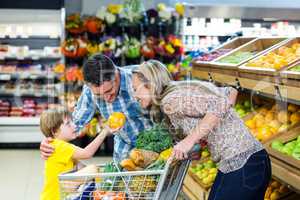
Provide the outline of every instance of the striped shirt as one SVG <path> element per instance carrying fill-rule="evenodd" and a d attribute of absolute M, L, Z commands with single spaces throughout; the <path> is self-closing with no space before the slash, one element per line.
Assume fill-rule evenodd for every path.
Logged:
<path fill-rule="evenodd" d="M 130 69 L 118 68 L 120 75 L 120 87 L 119 92 L 114 102 L 110 103 L 104 101 L 104 100 L 96 98 L 94 96 L 91 89 L 86 85 L 84 85 L 83 90 L 72 115 L 77 131 L 81 130 L 92 118 L 96 110 L 100 113 L 102 117 L 106 119 L 114 112 L 121 112 L 125 114 L 126 118 L 126 122 L 124 126 L 119 133 L 114 136 L 114 152 L 113 156 L 115 160 L 119 161 L 127 157 L 130 150 L 135 147 L 136 140 L 138 133 L 144 130 L 151 128 L 152 124 L 149 116 L 149 112 L 141 108 L 138 102 L 134 99 L 132 85 L 131 86 L 132 73 Z"/>

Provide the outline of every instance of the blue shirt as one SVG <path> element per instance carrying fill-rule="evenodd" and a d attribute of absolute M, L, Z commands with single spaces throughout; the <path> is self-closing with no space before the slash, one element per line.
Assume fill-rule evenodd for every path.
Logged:
<path fill-rule="evenodd" d="M 121 112 L 125 114 L 126 118 L 126 122 L 124 126 L 119 133 L 114 136 L 114 152 L 113 157 L 118 161 L 127 157 L 130 150 L 135 147 L 136 139 L 139 132 L 152 127 L 152 123 L 149 117 L 149 112 L 141 108 L 139 104 L 133 96 L 133 91 L 131 83 L 132 73 L 130 69 L 126 69 L 118 68 L 120 75 L 120 87 L 119 92 L 114 102 L 110 103 L 98 98 L 96 99 L 93 94 L 91 89 L 86 85 L 84 85 L 83 90 L 72 115 L 77 131 L 83 128 L 92 118 L 96 110 L 97 109 L 103 118 L 108 119 L 111 113 L 116 112 Z"/>

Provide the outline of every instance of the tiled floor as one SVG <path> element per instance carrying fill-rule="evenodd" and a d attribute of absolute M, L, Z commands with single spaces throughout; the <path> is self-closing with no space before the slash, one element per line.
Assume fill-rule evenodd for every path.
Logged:
<path fill-rule="evenodd" d="M 39 150 L 0 150 L 0 199 L 19 200 L 38 200 L 43 184 L 43 161 L 40 157 Z M 104 163 L 112 159 L 109 157 L 94 157 L 93 159 L 86 161 L 92 163 Z"/>

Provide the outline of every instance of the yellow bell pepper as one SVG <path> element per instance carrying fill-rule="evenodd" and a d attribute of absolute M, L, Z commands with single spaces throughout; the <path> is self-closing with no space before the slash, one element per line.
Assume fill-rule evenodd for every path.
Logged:
<path fill-rule="evenodd" d="M 172 147 L 170 148 L 169 148 L 161 152 L 158 159 L 160 159 L 166 161 L 168 160 L 172 153 L 173 149 Z"/>

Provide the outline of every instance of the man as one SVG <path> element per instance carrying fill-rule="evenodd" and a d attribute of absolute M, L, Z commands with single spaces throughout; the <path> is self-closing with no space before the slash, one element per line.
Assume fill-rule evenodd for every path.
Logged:
<path fill-rule="evenodd" d="M 78 133 L 92 118 L 97 110 L 103 118 L 107 119 L 112 112 L 123 112 L 126 116 L 126 124 L 114 137 L 114 152 L 113 156 L 115 160 L 120 160 L 126 158 L 130 150 L 135 146 L 136 138 L 139 132 L 143 131 L 145 129 L 151 128 L 152 124 L 149 118 L 149 114 L 141 108 L 138 102 L 134 98 L 131 83 L 132 74 L 130 69 L 119 68 L 115 66 L 111 59 L 101 54 L 96 54 L 87 59 L 83 67 L 83 72 L 85 84 L 72 116 Z M 46 159 L 53 153 L 54 149 L 49 143 L 52 139 L 48 138 L 43 140 L 40 147 L 41 153 L 43 158 Z"/>

